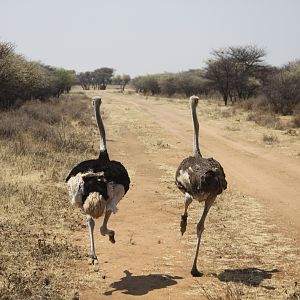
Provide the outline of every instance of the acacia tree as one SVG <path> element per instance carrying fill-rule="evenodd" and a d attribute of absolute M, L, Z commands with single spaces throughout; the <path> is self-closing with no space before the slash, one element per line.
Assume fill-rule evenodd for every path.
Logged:
<path fill-rule="evenodd" d="M 130 75 L 124 74 L 122 75 L 117 75 L 112 78 L 112 84 L 116 85 L 120 85 L 120 87 L 122 91 L 123 92 L 124 92 L 126 85 L 130 82 L 131 78 Z"/>
<path fill-rule="evenodd" d="M 130 75 L 125 74 L 121 76 L 121 88 L 123 92 L 124 92 L 126 85 L 130 82 L 131 78 Z"/>
<path fill-rule="evenodd" d="M 207 61 L 205 77 L 211 81 L 210 85 L 218 91 L 222 96 L 226 106 L 229 98 L 233 101 L 237 98 L 240 99 L 246 99 L 253 95 L 260 86 L 261 84 L 260 79 L 260 75 L 266 67 L 263 62 L 264 61 L 265 51 L 254 46 L 246 46 L 242 47 L 229 47 L 224 49 L 214 50 L 212 53 L 213 58 Z"/>
<path fill-rule="evenodd" d="M 92 73 L 93 83 L 94 88 L 105 90 L 107 86 L 107 84 L 111 83 L 114 70 L 111 68 L 110 68 L 105 67 L 94 70 Z"/>
<path fill-rule="evenodd" d="M 84 90 L 89 90 L 91 85 L 92 85 L 92 77 L 91 72 L 87 71 L 88 72 L 82 72 L 78 74 L 78 79 L 80 83 L 80 84 Z"/>

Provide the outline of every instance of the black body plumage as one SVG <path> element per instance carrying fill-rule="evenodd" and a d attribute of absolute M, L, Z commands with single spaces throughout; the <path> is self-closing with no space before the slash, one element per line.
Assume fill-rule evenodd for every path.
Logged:
<path fill-rule="evenodd" d="M 79 173 L 95 173 L 95 176 L 91 176 L 83 177 L 84 183 L 84 193 L 83 197 L 86 198 L 90 192 L 98 192 L 106 199 L 108 198 L 107 191 L 107 182 L 113 182 L 117 184 L 122 184 L 126 193 L 129 190 L 130 180 L 128 173 L 124 166 L 118 161 L 110 161 L 107 152 L 103 153 L 101 152 L 98 159 L 93 159 L 84 161 L 80 163 L 74 167 L 66 178 L 66 183 L 71 177 L 75 176 Z M 97 173 L 101 173 L 101 175 L 97 175 Z"/>
<path fill-rule="evenodd" d="M 190 156 L 182 161 L 178 168 L 176 172 L 175 178 L 175 182 L 178 188 L 184 193 L 188 193 L 195 198 L 201 198 L 205 194 L 215 195 L 216 196 L 222 193 L 227 187 L 227 182 L 225 178 L 225 174 L 223 169 L 219 162 L 212 158 L 205 159 L 200 156 Z M 183 173 L 186 176 L 182 176 Z"/>

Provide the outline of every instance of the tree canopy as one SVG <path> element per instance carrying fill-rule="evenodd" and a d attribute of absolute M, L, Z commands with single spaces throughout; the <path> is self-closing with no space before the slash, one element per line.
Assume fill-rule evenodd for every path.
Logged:
<path fill-rule="evenodd" d="M 266 54 L 264 50 L 260 49 L 255 46 L 246 46 L 242 47 L 230 47 L 212 51 L 212 58 L 207 61 L 205 71 L 205 78 L 209 79 L 211 83 L 211 87 L 218 91 L 222 96 L 226 106 L 229 98 L 233 101 L 237 99 L 246 99 L 254 95 L 257 90 L 261 85 L 261 75 L 267 67 L 264 62 L 264 58 Z"/>

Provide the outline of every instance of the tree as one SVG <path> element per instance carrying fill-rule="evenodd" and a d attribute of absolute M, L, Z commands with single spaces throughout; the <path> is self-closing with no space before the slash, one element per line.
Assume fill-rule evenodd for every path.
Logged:
<path fill-rule="evenodd" d="M 57 81 L 57 97 L 58 97 L 63 93 L 68 93 L 74 84 L 76 80 L 76 75 L 75 71 L 71 70 L 66 70 L 62 68 L 55 68 L 53 71 L 55 77 Z"/>
<path fill-rule="evenodd" d="M 195 70 L 191 70 L 184 72 L 182 72 L 178 74 L 177 85 L 177 92 L 185 94 L 186 97 L 190 97 L 192 95 L 207 94 L 207 81 L 208 80 L 203 77 L 203 73 L 201 70 L 197 69 Z"/>
<path fill-rule="evenodd" d="M 145 76 L 139 76 L 135 78 L 132 80 L 132 84 L 137 92 L 140 92 L 144 94 L 148 94 L 150 93 L 152 95 L 158 94 L 160 93 L 159 80 L 159 75 L 147 75 Z"/>
<path fill-rule="evenodd" d="M 89 90 L 92 83 L 92 77 L 91 72 L 87 71 L 88 72 L 82 72 L 78 74 L 78 79 L 81 85 L 84 90 Z"/>
<path fill-rule="evenodd" d="M 131 78 L 130 75 L 124 74 L 121 76 L 122 75 L 117 75 L 112 78 L 112 84 L 116 85 L 120 85 L 120 87 L 122 91 L 123 92 L 124 92 L 126 85 L 130 82 Z"/>
<path fill-rule="evenodd" d="M 105 90 L 107 86 L 107 84 L 111 83 L 114 70 L 111 68 L 103 67 L 105 68 L 100 68 L 95 70 L 92 72 L 93 82 L 94 88 L 103 89 Z"/>
<path fill-rule="evenodd" d="M 242 47 L 229 47 L 224 49 L 214 50 L 212 51 L 213 58 L 207 61 L 205 77 L 210 80 L 210 85 L 222 95 L 225 104 L 226 106 L 229 97 L 233 102 L 236 98 L 241 99 L 246 99 L 254 95 L 255 91 L 261 86 L 260 77 L 261 71 L 267 67 L 263 64 L 263 59 L 265 55 L 265 51 L 254 46 L 246 46 Z"/>
<path fill-rule="evenodd" d="M 124 74 L 121 78 L 121 88 L 124 93 L 125 87 L 128 83 L 129 83 L 131 79 L 130 75 Z"/>
<path fill-rule="evenodd" d="M 275 112 L 285 115 L 292 114 L 296 106 L 300 104 L 300 62 L 296 61 L 285 66 L 280 70 L 274 73 L 270 76 L 267 84 L 264 88 L 264 93 L 268 101 L 272 106 Z"/>
<path fill-rule="evenodd" d="M 121 87 L 122 79 L 121 75 L 115 75 L 112 79 L 112 84 L 115 85 L 120 85 Z"/>
<path fill-rule="evenodd" d="M 175 94 L 178 88 L 178 81 L 176 77 L 172 74 L 165 74 L 167 75 L 162 75 L 159 81 L 159 85 L 161 93 L 170 97 Z"/>

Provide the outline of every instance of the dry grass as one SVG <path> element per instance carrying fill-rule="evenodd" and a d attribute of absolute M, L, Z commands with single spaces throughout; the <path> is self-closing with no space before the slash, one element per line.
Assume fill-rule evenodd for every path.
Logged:
<path fill-rule="evenodd" d="M 273 111 L 271 106 L 269 102 L 263 97 L 260 97 L 256 98 L 251 98 L 241 101 L 236 104 L 237 107 L 247 111 L 264 112 L 270 113 Z"/>
<path fill-rule="evenodd" d="M 279 142 L 279 141 L 278 137 L 274 134 L 270 133 L 272 134 L 265 134 L 267 133 L 263 134 L 262 138 L 263 142 L 269 145 L 271 145 Z"/>
<path fill-rule="evenodd" d="M 247 120 L 249 121 L 253 121 L 259 125 L 274 129 L 281 130 L 286 129 L 286 125 L 285 127 L 278 116 L 274 114 L 263 112 L 252 112 L 248 114 Z"/>
<path fill-rule="evenodd" d="M 295 127 L 299 128 L 300 126 L 300 113 L 296 113 L 298 114 L 294 114 L 292 120 Z"/>
<path fill-rule="evenodd" d="M 1 113 L 0 134 L 0 158 L 1 162 L 0 177 L 0 226 L 1 230 L 0 241 L 0 299 L 69 299 L 84 281 L 84 277 L 80 273 L 76 274 L 67 266 L 83 259 L 82 250 L 72 243 L 69 235 L 77 229 L 81 228 L 81 215 L 70 206 L 63 182 L 67 172 L 78 160 L 95 154 L 89 137 L 78 124 L 87 120 L 91 119 L 91 105 L 85 96 L 81 95 L 63 96 L 60 100 L 54 99 L 46 103 L 33 102 L 27 103 L 18 109 Z"/>
<path fill-rule="evenodd" d="M 73 95 L 61 102 L 40 104 L 54 106 L 54 115 L 64 116 L 60 119 L 39 116 L 33 119 L 26 110 L 2 113 L 1 118 L 5 115 L 7 127 L 0 123 L 0 158 L 2 166 L 0 170 L 0 226 L 1 230 L 0 241 L 0 299 L 71 299 L 81 285 L 86 287 L 90 284 L 84 272 L 74 272 L 74 265 L 84 259 L 82 250 L 70 243 L 74 231 L 81 227 L 81 216 L 70 207 L 63 182 L 67 171 L 79 160 L 96 155 L 91 143 L 94 125 L 86 99 Z M 209 299 L 231 300 L 248 299 L 299 299 L 299 292 L 294 283 L 299 277 L 299 251 L 290 240 L 277 231 L 267 219 L 260 204 L 254 199 L 229 190 L 223 196 L 219 197 L 208 218 L 201 248 L 199 263 L 205 274 L 205 284 L 199 278 L 185 293 L 196 297 L 200 295 L 205 296 Z M 115 135 L 125 122 L 129 130 L 136 133 L 149 152 L 158 152 L 162 155 L 169 155 L 168 149 L 176 146 L 169 145 L 159 126 L 138 119 L 134 107 L 126 111 L 126 115 L 112 120 L 111 130 Z M 166 209 L 172 206 L 178 208 L 178 212 L 183 209 L 182 197 L 174 185 L 174 167 L 161 164 L 160 169 L 164 172 L 161 180 L 163 193 L 167 201 L 161 203 Z M 195 238 L 195 225 L 199 218 L 200 209 L 198 202 L 191 205 L 188 229 L 184 237 L 179 242 L 184 244 L 185 252 L 181 254 L 183 260 L 190 262 L 194 252 Z M 227 122 L 236 117 L 236 112 L 221 108 L 217 112 L 219 118 L 226 118 Z M 239 134 L 243 124 L 239 122 L 235 127 L 228 127 L 232 134 Z M 170 230 L 179 231 L 178 222 L 170 225 Z M 178 262 L 170 260 L 167 265 L 171 267 Z M 212 105 L 207 110 L 216 111 L 216 107 Z M 135 240 L 131 237 L 129 243 L 134 246 Z"/>
<path fill-rule="evenodd" d="M 229 283 L 226 287 L 225 294 L 221 296 L 214 296 L 210 294 L 208 290 L 207 290 L 203 287 L 204 294 L 207 298 L 209 300 L 239 300 L 243 299 L 243 295 L 244 295 L 243 289 L 239 286 L 229 285 Z"/>

